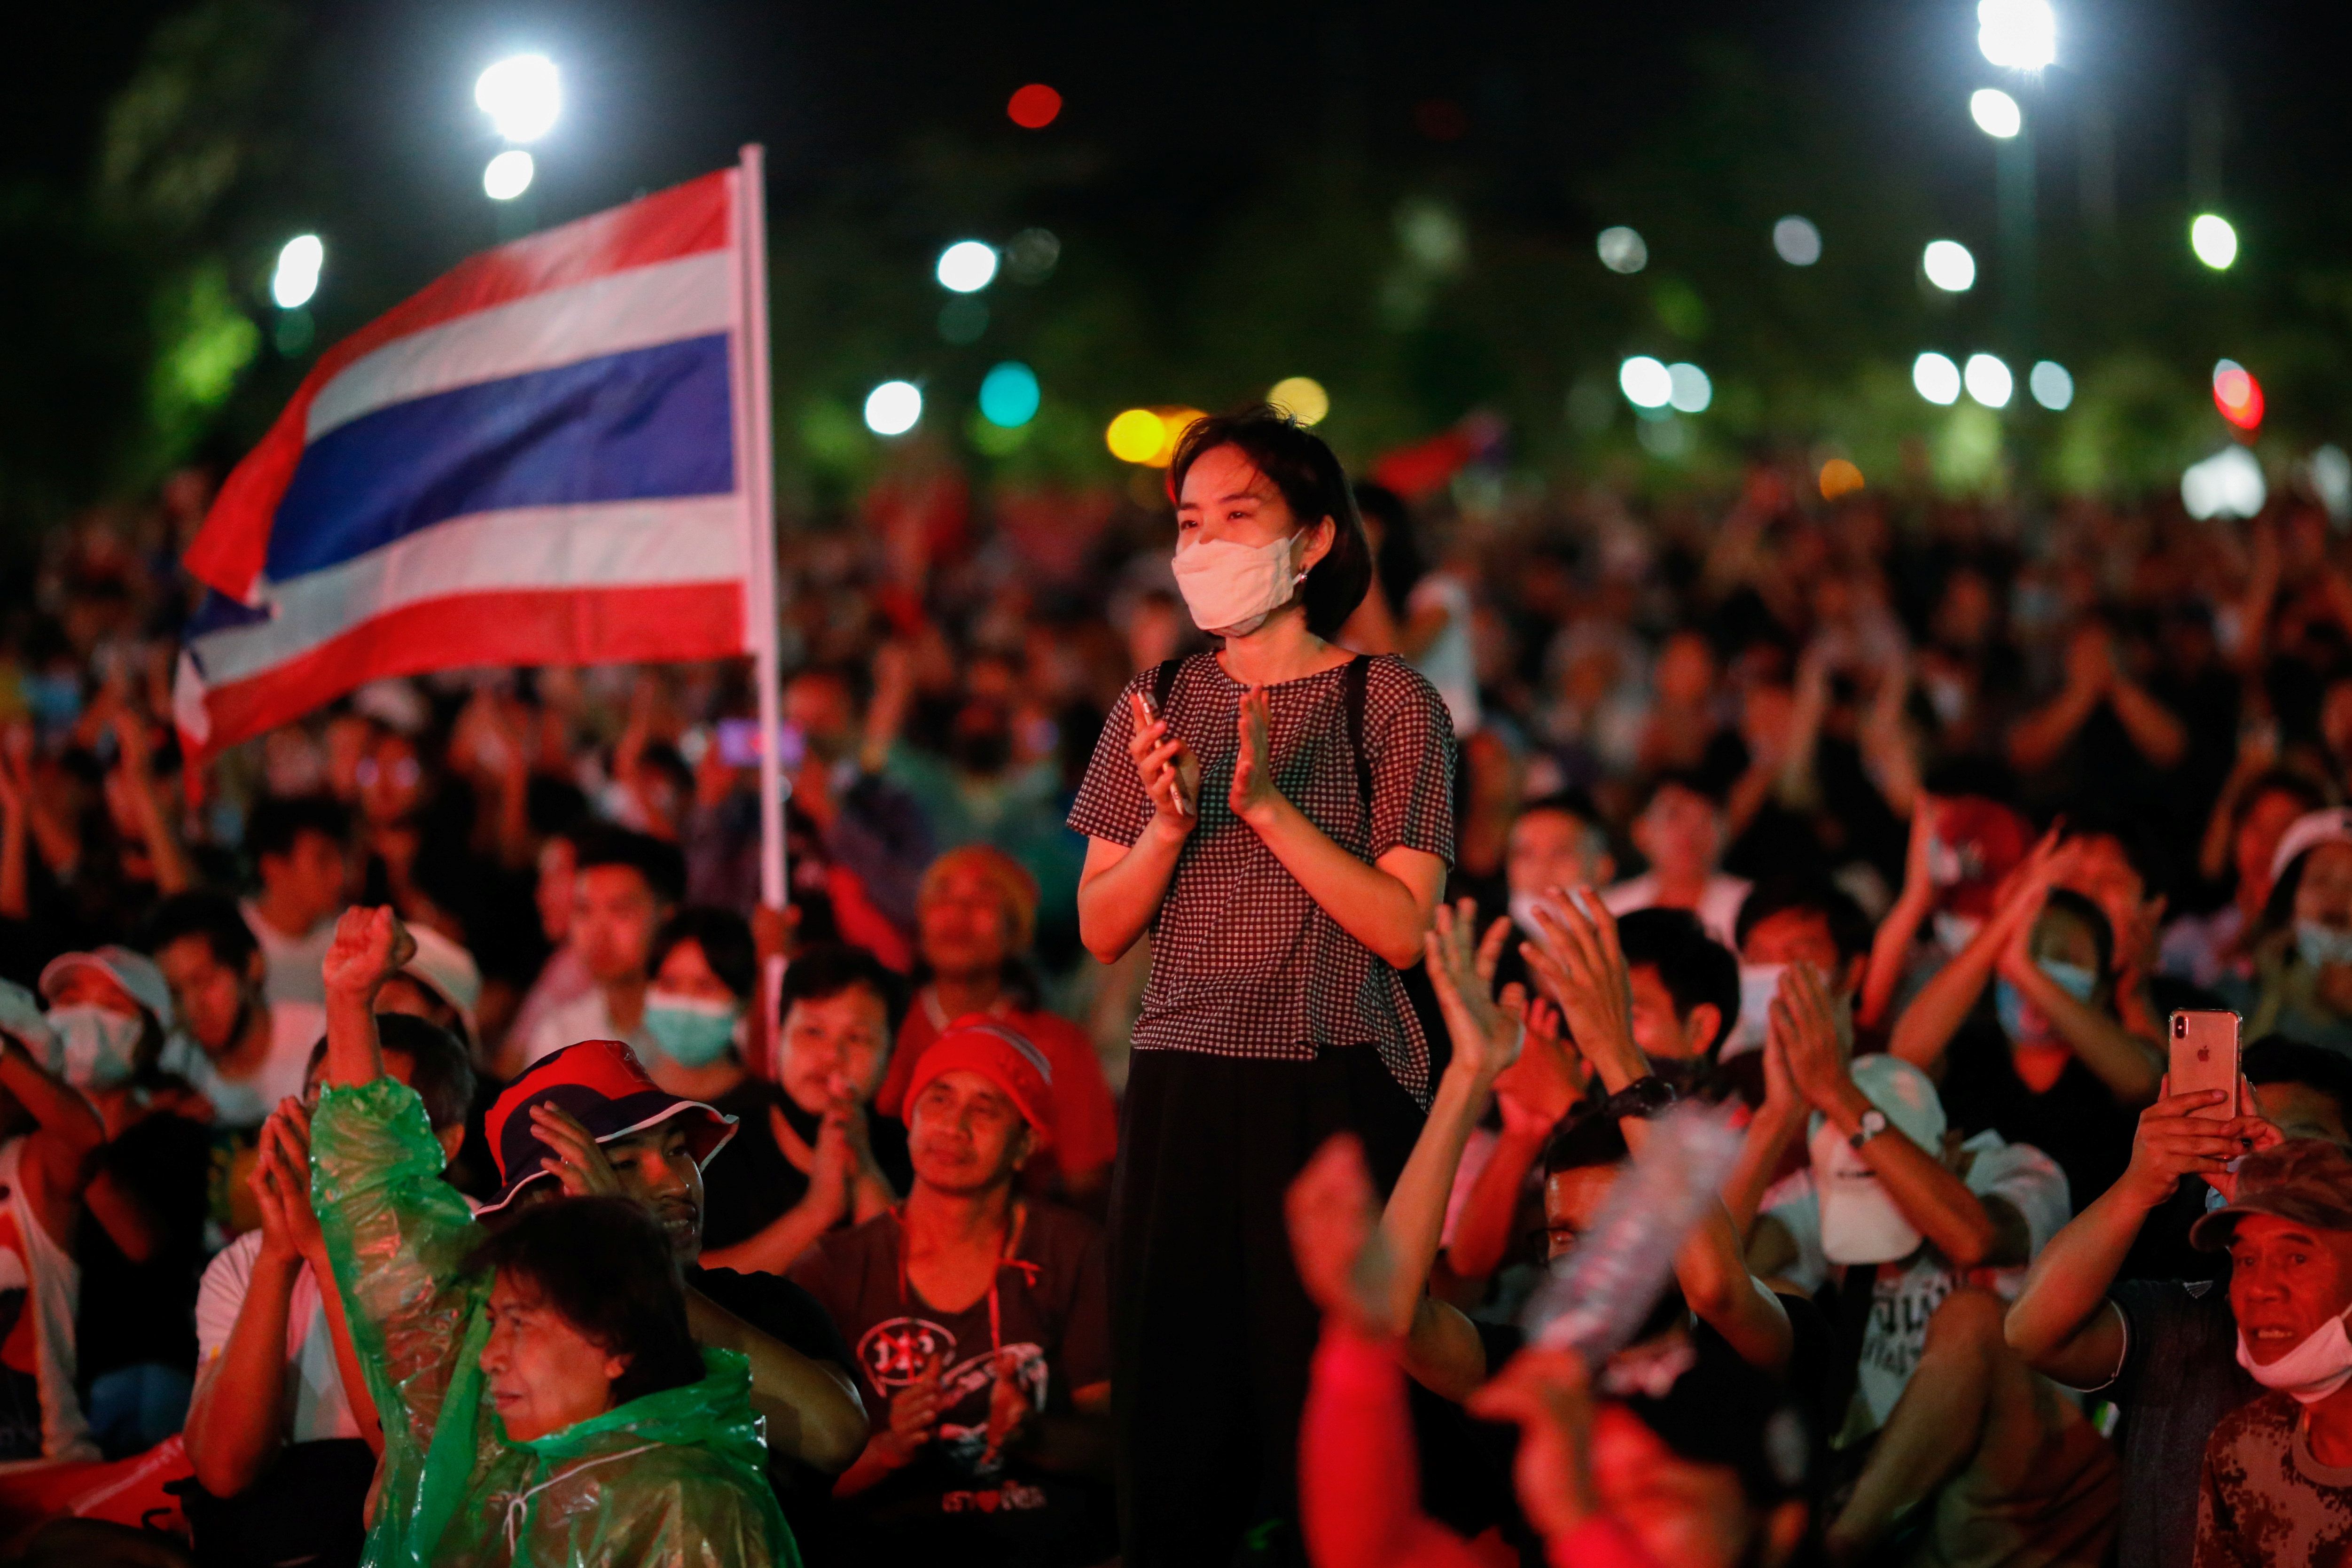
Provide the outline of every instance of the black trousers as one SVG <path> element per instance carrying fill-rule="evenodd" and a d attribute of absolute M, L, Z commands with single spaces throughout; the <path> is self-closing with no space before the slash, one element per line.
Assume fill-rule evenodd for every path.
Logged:
<path fill-rule="evenodd" d="M 1356 1132 L 1381 1193 L 1394 1184 L 1423 1117 L 1370 1047 L 1325 1048 L 1312 1062 L 1255 1061 L 1179 1051 L 1138 1051 L 1132 1059 L 1113 1195 L 1111 1249 L 1119 1496 L 1126 1568 L 1222 1568 L 1234 1562 L 1304 1563 L 1296 1521 L 1298 1423 L 1320 1322 L 1293 1268 L 1284 1214 L 1285 1190 L 1310 1155 L 1335 1132 Z"/>

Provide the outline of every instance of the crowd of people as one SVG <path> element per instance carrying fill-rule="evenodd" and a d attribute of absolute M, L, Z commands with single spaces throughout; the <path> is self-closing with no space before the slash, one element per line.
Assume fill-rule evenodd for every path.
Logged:
<path fill-rule="evenodd" d="M 170 695 L 203 475 L 58 535 L 0 637 L 0 1562 L 1286 1563 L 2227 1565 L 2352 1559 L 2352 550 L 2321 506 L 2288 492 L 2251 524 L 2192 522 L 2170 502 L 2032 507 L 1861 491 L 1826 501 L 1790 465 L 1759 458 L 1734 495 L 1653 500 L 1602 486 L 1523 493 L 1409 455 L 1352 482 L 1314 434 L 1262 408 L 1195 424 L 1154 497 L 1006 495 L 986 505 L 919 452 L 841 520 L 785 540 L 788 904 L 760 904 L 755 702 L 746 664 L 439 672 L 384 682 L 219 757 L 183 755 Z M 1738 1131 L 1737 1163 L 1673 1249 L 1670 1282 L 1604 1355 L 1567 1349 L 1529 1314 L 1559 1262 L 1604 1241 L 1619 1177 L 1688 1106 Z M 2168 1083 L 2180 1014 L 2236 1015 L 2235 1091 Z"/>

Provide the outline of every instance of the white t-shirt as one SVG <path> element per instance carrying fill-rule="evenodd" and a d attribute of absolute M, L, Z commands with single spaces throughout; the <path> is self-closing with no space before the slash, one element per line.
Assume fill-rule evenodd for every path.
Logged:
<path fill-rule="evenodd" d="M 1719 873 L 1710 875 L 1695 913 L 1708 934 L 1727 948 L 1737 951 L 1736 930 L 1738 913 L 1753 885 L 1748 881 Z M 1602 893 L 1603 904 L 1612 915 L 1620 915 L 1657 905 L 1657 880 L 1654 873 L 1646 873 L 1612 885 Z"/>
<path fill-rule="evenodd" d="M 264 992 L 270 1002 L 297 1002 L 322 1007 L 324 1000 L 322 962 L 333 937 L 337 919 L 330 917 L 318 923 L 308 935 L 299 937 L 286 936 L 261 916 L 254 901 L 245 900 L 240 906 L 246 923 L 259 945 L 268 965 Z"/>
<path fill-rule="evenodd" d="M 1872 1431 L 1886 1420 L 1920 1357 L 1930 1316 L 1965 1280 L 1930 1243 L 1922 1247 L 1899 1272 L 1881 1265 L 1874 1283 L 1873 1311 L 1863 1341 L 1856 1396 L 1867 1406 Z M 1961 1145 L 1975 1155 L 1963 1179 L 1969 1191 L 1980 1197 L 1999 1196 L 2015 1207 L 2028 1227 L 2030 1261 L 2072 1215 L 2065 1174 L 2044 1153 L 2029 1145 L 2006 1144 L 1997 1133 L 1987 1130 Z M 1797 1260 L 1783 1277 L 1811 1293 L 1822 1288 L 1833 1266 L 1822 1251 L 1819 1202 L 1811 1169 L 1793 1174 L 1773 1188 L 1780 1199 L 1764 1211 L 1784 1227 L 1796 1245 Z M 2028 1265 L 1987 1271 L 1987 1282 L 2003 1301 L 2013 1301 L 2022 1289 Z"/>
<path fill-rule="evenodd" d="M 240 1080 L 227 1080 L 192 1036 L 177 1029 L 168 1039 L 159 1060 L 162 1070 L 183 1078 L 213 1105 L 218 1125 L 234 1129 L 257 1128 L 283 1099 L 301 1096 L 310 1052 L 325 1031 L 324 1008 L 293 1001 L 270 1004 L 271 1041 L 268 1054 L 254 1073 Z"/>
<path fill-rule="evenodd" d="M 287 1440 L 296 1442 L 362 1437 L 341 1385 L 331 1333 L 316 1276 L 307 1263 L 299 1268 L 291 1294 L 288 1321 Z M 199 1343 L 198 1377 L 215 1375 L 248 1291 L 255 1260 L 263 1243 L 263 1233 L 255 1229 L 239 1237 L 215 1256 L 203 1276 L 195 1308 L 195 1323 Z"/>
<path fill-rule="evenodd" d="M 526 1066 L 578 1041 L 603 1039 L 623 1040 L 641 1054 L 656 1048 L 650 1034 L 641 1026 L 634 1034 L 623 1034 L 614 1027 L 602 987 L 593 987 L 586 993 L 547 1012 L 524 1044 L 524 1060 Z"/>

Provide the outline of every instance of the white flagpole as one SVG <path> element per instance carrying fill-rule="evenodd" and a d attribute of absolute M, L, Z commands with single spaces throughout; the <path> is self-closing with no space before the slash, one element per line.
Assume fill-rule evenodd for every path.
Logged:
<path fill-rule="evenodd" d="M 780 753 L 781 691 L 765 234 L 763 148 L 756 143 L 741 147 L 735 194 L 743 397 L 738 423 L 747 517 L 746 635 L 752 653 L 758 703 L 761 903 L 783 909 L 788 891 L 784 821 L 785 787 Z M 771 1008 L 781 983 L 781 972 L 764 977 Z"/>

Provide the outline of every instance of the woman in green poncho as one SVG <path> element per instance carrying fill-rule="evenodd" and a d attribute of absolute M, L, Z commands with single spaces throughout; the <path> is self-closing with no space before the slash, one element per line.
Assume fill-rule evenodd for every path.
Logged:
<path fill-rule="evenodd" d="M 750 1407 L 748 1364 L 733 1353 L 697 1350 L 688 1333 L 683 1294 L 665 1236 L 635 1205 L 614 1199 L 562 1199 L 530 1210 L 494 1236 L 472 1220 L 461 1197 L 437 1178 L 442 1158 L 416 1095 L 383 1072 L 373 1012 L 374 993 L 413 945 L 389 909 L 346 912 L 324 962 L 329 1046 L 323 1093 L 312 1126 L 313 1199 L 386 1440 L 381 1490 L 364 1559 L 371 1568 L 455 1568 L 525 1563 L 534 1568 L 796 1568 L 798 1555 L 766 1481 L 761 1421 Z"/>

